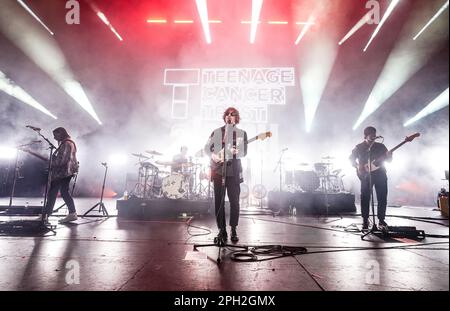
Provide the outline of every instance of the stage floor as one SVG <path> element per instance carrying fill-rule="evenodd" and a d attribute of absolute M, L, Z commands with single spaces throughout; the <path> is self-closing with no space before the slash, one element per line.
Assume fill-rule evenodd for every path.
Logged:
<path fill-rule="evenodd" d="M 260 215 L 261 210 L 255 209 L 256 213 L 241 213 L 238 231 L 240 238 L 239 245 L 269 245 L 302 246 L 308 249 L 307 254 L 254 262 L 234 262 L 230 256 L 232 250 L 224 249 L 221 266 L 216 263 L 218 248 L 214 246 L 202 248 L 197 252 L 193 252 L 193 245 L 211 243 L 217 232 L 214 217 L 210 215 L 182 218 L 173 217 L 144 221 L 128 221 L 117 218 L 116 200 L 106 199 L 105 204 L 112 218 L 81 218 L 72 224 L 56 226 L 56 235 L 11 234 L 3 232 L 0 237 L 0 290 L 81 290 L 196 291 L 212 290 L 241 291 L 354 291 L 392 290 L 409 291 L 449 291 L 449 263 L 448 238 L 427 238 L 421 241 L 404 239 L 384 240 L 374 236 L 368 241 L 362 241 L 359 233 L 345 230 L 355 229 L 354 224 L 361 228 L 361 218 L 357 216 L 323 217 Z M 448 220 L 431 220 L 445 225 L 396 217 L 386 217 L 390 226 L 415 226 L 428 234 L 449 235 Z M 440 212 L 431 208 L 419 207 L 388 207 L 388 215 L 441 218 Z M 76 204 L 79 215 L 97 203 L 96 199 L 77 198 Z M 39 199 L 15 199 L 13 204 L 39 205 Z M 8 205 L 8 198 L 1 198 L 0 205 Z M 58 217 L 52 216 L 50 222 L 57 224 Z M 7 221 L 6 217 L 1 216 L 0 221 Z M 442 244 L 425 244 L 438 242 Z"/>

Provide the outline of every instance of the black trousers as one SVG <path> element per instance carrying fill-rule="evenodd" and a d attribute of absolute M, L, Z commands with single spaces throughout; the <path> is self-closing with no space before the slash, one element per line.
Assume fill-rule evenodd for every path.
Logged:
<path fill-rule="evenodd" d="M 69 192 L 69 186 L 72 176 L 64 178 L 55 180 L 51 182 L 50 188 L 48 194 L 46 207 L 44 212 L 48 215 L 51 215 L 55 204 L 58 192 L 60 191 L 62 197 L 67 206 L 70 213 L 75 213 L 76 211 L 73 199 Z"/>
<path fill-rule="evenodd" d="M 387 176 L 385 171 L 381 170 L 377 170 L 371 173 L 371 178 L 372 186 L 375 187 L 376 195 L 378 203 L 377 206 L 377 216 L 379 220 L 384 220 L 386 215 L 387 197 L 388 190 L 387 181 Z M 371 192 L 369 180 L 368 176 L 361 181 L 361 211 L 363 219 L 368 219 L 370 212 L 370 204 Z"/>
<path fill-rule="evenodd" d="M 227 193 L 230 204 L 230 216 L 229 223 L 231 227 L 235 227 L 238 225 L 240 209 L 239 199 L 240 197 L 240 183 L 236 181 L 236 178 L 232 177 L 226 177 L 225 181 L 226 195 Z M 222 180 L 219 175 L 219 178 L 214 178 L 213 180 L 215 200 L 215 212 L 217 223 L 218 229 L 226 229 L 225 210 L 225 193 L 221 192 L 225 190 L 222 186 Z"/>

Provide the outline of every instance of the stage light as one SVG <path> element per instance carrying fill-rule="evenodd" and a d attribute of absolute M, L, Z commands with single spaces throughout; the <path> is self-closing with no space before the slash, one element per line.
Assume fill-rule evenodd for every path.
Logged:
<path fill-rule="evenodd" d="M 167 20 L 165 19 L 147 19 L 147 23 L 167 23 Z"/>
<path fill-rule="evenodd" d="M 404 127 L 406 127 L 429 115 L 430 114 L 439 110 L 449 105 L 449 88 L 448 88 L 438 96 L 430 103 L 418 113 L 413 117 L 404 123 Z"/>
<path fill-rule="evenodd" d="M 16 157 L 17 153 L 17 149 L 11 147 L 5 146 L 0 146 L 0 159 L 9 160 L 13 159 Z"/>
<path fill-rule="evenodd" d="M 251 27 L 250 38 L 250 42 L 252 45 L 255 41 L 257 27 L 261 10 L 263 2 L 263 0 L 252 0 L 252 14 Z"/>
<path fill-rule="evenodd" d="M 309 29 L 312 24 L 314 24 L 314 17 L 312 16 L 310 16 L 308 20 L 309 21 L 304 24 L 305 25 L 302 29 L 302 30 L 297 38 L 295 42 L 295 45 L 299 45 L 298 44 L 304 36 Z"/>
<path fill-rule="evenodd" d="M 449 4 L 449 1 L 447 1 L 438 11 L 427 23 L 413 38 L 413 40 L 415 40 L 432 24 L 434 20 L 438 18 L 440 14 L 442 14 L 444 10 L 448 8 Z"/>
<path fill-rule="evenodd" d="M 124 165 L 128 162 L 128 158 L 126 154 L 120 153 L 112 153 L 108 158 L 108 164 L 112 166 L 120 166 Z"/>
<path fill-rule="evenodd" d="M 211 44 L 211 38 L 208 20 L 208 16 L 207 5 L 206 0 L 196 0 L 196 4 L 201 21 L 204 32 L 205 37 L 207 44 Z"/>
<path fill-rule="evenodd" d="M 174 20 L 174 23 L 177 24 L 191 24 L 195 22 L 192 20 Z"/>
<path fill-rule="evenodd" d="M 0 71 L 0 90 L 11 96 L 12 96 L 25 103 L 53 118 L 56 119 L 58 118 L 55 116 L 43 106 L 40 104 L 26 92 L 20 87 L 10 80 Z"/>
<path fill-rule="evenodd" d="M 425 20 L 427 12 L 426 7 L 427 3 L 423 2 L 417 2 L 411 11 L 415 14 L 410 14 L 396 40 L 395 45 L 386 60 L 383 68 L 372 90 L 358 119 L 353 126 L 354 131 L 373 113 L 393 95 L 412 77 L 421 69 L 436 52 L 437 49 L 448 41 L 448 32 L 440 32 L 431 36 L 426 36 L 417 41 L 411 40 L 411 33 L 416 29 L 418 21 Z M 446 21 L 442 21 L 442 26 L 446 25 Z"/>
<path fill-rule="evenodd" d="M 51 78 L 86 111 L 100 124 L 101 123 L 92 105 L 83 90 L 80 84 L 75 78 L 73 73 L 62 51 L 55 40 L 43 33 L 41 29 L 36 27 L 27 19 L 22 17 L 17 6 L 4 5 L 3 2 L 0 11 L 0 29 L 9 40 L 14 44 Z"/>
<path fill-rule="evenodd" d="M 288 23 L 288 21 L 269 21 L 266 23 L 270 24 L 275 25 L 287 25 Z"/>
<path fill-rule="evenodd" d="M 123 40 L 122 38 L 111 24 L 103 13 L 99 11 L 96 12 L 96 13 L 99 18 L 103 21 L 103 23 L 107 25 L 108 27 L 120 41 L 124 41 Z"/>
<path fill-rule="evenodd" d="M 36 20 L 52 35 L 54 35 L 54 34 L 42 21 L 25 3 L 21 0 L 17 0 L 17 1 L 32 17 Z"/>
<path fill-rule="evenodd" d="M 367 50 L 367 49 L 387 19 L 391 14 L 394 9 L 399 2 L 399 0 L 392 0 L 387 9 L 380 22 L 377 26 L 371 37 L 363 50 L 365 53 Z"/>
<path fill-rule="evenodd" d="M 363 26 L 370 20 L 372 15 L 372 11 L 369 11 L 353 26 L 350 30 L 341 40 L 338 44 L 341 45 L 357 31 Z"/>

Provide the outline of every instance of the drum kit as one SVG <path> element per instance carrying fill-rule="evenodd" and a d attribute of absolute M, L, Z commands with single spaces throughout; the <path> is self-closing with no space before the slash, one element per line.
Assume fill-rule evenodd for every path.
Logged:
<path fill-rule="evenodd" d="M 139 198 L 152 199 L 160 198 L 173 199 L 204 199 L 209 198 L 211 192 L 208 173 L 206 173 L 207 168 L 198 163 L 191 158 L 185 162 L 177 161 L 170 161 L 154 160 L 155 156 L 164 156 L 160 152 L 152 150 L 147 150 L 145 155 L 140 153 L 132 153 L 132 155 L 138 158 L 138 180 L 131 194 Z"/>
<path fill-rule="evenodd" d="M 345 191 L 343 181 L 343 175 L 341 175 L 342 169 L 333 169 L 332 161 L 334 158 L 330 156 L 326 156 L 321 158 L 324 161 L 314 163 L 312 170 L 303 169 L 287 171 L 285 173 L 285 183 L 288 189 L 295 191 L 310 192 L 318 191 L 328 193 L 337 193 Z M 308 163 L 299 163 L 299 166 L 306 167 L 311 165 Z"/>

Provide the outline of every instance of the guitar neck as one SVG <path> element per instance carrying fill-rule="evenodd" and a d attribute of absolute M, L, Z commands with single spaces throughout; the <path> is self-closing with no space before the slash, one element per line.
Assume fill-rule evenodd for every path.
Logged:
<path fill-rule="evenodd" d="M 408 141 L 404 141 L 402 142 L 396 146 L 389 150 L 389 152 L 393 152 L 399 148 L 407 142 Z"/>

